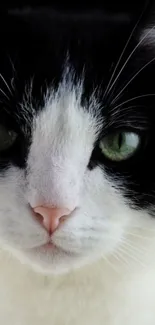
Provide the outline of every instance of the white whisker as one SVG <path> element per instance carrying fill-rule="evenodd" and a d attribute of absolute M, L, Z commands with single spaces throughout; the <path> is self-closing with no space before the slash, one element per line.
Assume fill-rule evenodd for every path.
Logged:
<path fill-rule="evenodd" d="M 122 111 L 121 109 L 121 113 L 124 112 L 125 112 L 129 111 L 130 113 L 131 108 L 133 108 L 142 107 L 139 105 L 129 105 L 131 106 L 123 107 Z M 116 112 L 115 108 L 115 107 L 111 109 L 111 115 L 115 115 L 119 113 L 120 113 L 118 110 Z"/>
<path fill-rule="evenodd" d="M 137 255 L 136 257 L 135 252 L 130 250 L 129 247 L 123 246 L 122 246 L 118 248 L 118 251 L 122 252 L 124 257 L 124 254 L 128 256 L 129 258 L 137 263 L 139 263 L 142 267 L 146 267 L 145 266 L 141 260 L 140 261 L 139 256 L 137 259 Z"/>
<path fill-rule="evenodd" d="M 117 251 L 117 253 L 115 252 L 113 256 L 114 256 L 115 259 L 116 257 L 119 262 L 120 262 L 120 261 L 124 263 L 124 264 L 130 268 L 131 266 L 131 264 L 129 262 L 120 251 Z"/>
<path fill-rule="evenodd" d="M 126 234 L 131 235 L 131 236 L 143 239 L 152 240 L 152 238 L 138 234 L 130 232 L 126 232 Z"/>
<path fill-rule="evenodd" d="M 149 65 L 154 61 L 155 61 L 155 58 L 154 58 L 147 63 L 140 69 L 134 74 L 134 75 L 126 84 L 117 95 L 112 101 L 111 104 L 114 104 L 118 98 L 122 93 L 128 86 L 140 73 L 141 72 Z"/>
<path fill-rule="evenodd" d="M 136 100 L 141 98 L 150 97 L 148 96 L 152 97 L 150 96 L 155 96 L 155 93 L 150 94 L 152 93 L 148 94 L 146 94 L 137 96 L 129 99 L 119 104 L 113 108 L 114 110 L 122 106 L 127 103 L 132 102 L 130 101 Z"/>
<path fill-rule="evenodd" d="M 122 241 L 123 245 L 127 246 L 129 248 L 135 252 L 142 254 L 140 253 L 146 253 L 147 251 L 146 246 L 145 248 L 141 246 L 139 247 L 138 248 L 135 244 L 134 246 L 133 243 L 128 239 L 122 237 Z"/>
<path fill-rule="evenodd" d="M 138 20 L 132 30 L 127 41 L 128 42 L 126 42 L 124 47 L 116 64 L 110 79 L 106 88 L 106 89 L 104 93 L 104 98 L 106 95 L 108 91 L 109 94 L 109 88 L 114 77 L 118 67 L 121 61 L 131 39 L 141 19 L 145 11 L 145 7 L 141 14 Z M 117 81 L 116 78 L 115 80 Z M 115 82 L 114 83 L 115 85 Z"/>
<path fill-rule="evenodd" d="M 6 86 L 12 96 L 12 92 L 8 84 L 0 72 L 0 76 Z"/>
<path fill-rule="evenodd" d="M 155 28 L 155 26 L 153 26 L 144 36 L 138 43 L 132 51 L 125 62 L 117 75 L 117 76 L 110 87 L 108 91 L 109 92 L 111 91 L 118 79 L 122 73 L 127 64 L 132 56 L 138 48 L 147 37 Z"/>
<path fill-rule="evenodd" d="M 0 92 L 9 100 L 9 98 L 4 91 L 0 88 Z"/>
<path fill-rule="evenodd" d="M 120 271 L 115 267 L 117 266 L 112 265 L 114 264 L 110 262 L 107 256 L 103 256 L 103 257 L 105 261 L 116 273 L 120 274 Z"/>

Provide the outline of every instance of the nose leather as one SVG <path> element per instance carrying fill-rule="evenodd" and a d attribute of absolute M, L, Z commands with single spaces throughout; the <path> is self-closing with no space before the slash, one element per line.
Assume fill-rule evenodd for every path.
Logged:
<path fill-rule="evenodd" d="M 33 208 L 36 218 L 38 218 L 38 219 L 42 225 L 50 234 L 54 232 L 58 227 L 62 217 L 64 217 L 70 214 L 71 212 L 69 209 L 65 208 L 46 207 L 42 206 L 38 206 L 34 208 Z"/>

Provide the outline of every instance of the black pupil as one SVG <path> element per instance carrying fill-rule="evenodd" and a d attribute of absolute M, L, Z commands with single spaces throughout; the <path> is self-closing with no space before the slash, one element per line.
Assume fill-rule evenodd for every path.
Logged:
<path fill-rule="evenodd" d="M 121 132 L 118 137 L 118 144 L 119 150 L 121 148 L 123 140 L 123 136 Z"/>

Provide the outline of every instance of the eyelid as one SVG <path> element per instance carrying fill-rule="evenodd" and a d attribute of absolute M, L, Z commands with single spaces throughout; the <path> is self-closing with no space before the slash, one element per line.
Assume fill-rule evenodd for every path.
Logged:
<path fill-rule="evenodd" d="M 148 132 L 148 129 L 145 129 L 143 130 L 137 127 L 138 128 L 134 127 L 112 127 L 110 128 L 106 128 L 102 130 L 99 136 L 97 141 L 98 143 L 105 137 L 111 134 L 111 135 L 114 134 L 123 132 L 127 132 L 131 133 L 131 132 L 136 134 L 140 137 L 141 137 L 147 136 Z"/>

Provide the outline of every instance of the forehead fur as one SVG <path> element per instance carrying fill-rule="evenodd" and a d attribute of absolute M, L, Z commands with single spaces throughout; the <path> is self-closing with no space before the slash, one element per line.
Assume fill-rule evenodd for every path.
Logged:
<path fill-rule="evenodd" d="M 30 150 L 28 158 L 27 167 L 30 177 L 30 187 L 38 189 L 43 193 L 45 190 L 47 198 L 49 192 L 54 201 L 55 192 L 51 194 L 51 189 L 47 189 L 49 183 L 55 188 L 63 185 L 73 190 L 74 187 L 75 198 L 77 194 L 75 188 L 79 189 L 79 184 L 81 181 L 87 165 L 88 165 L 93 148 L 101 127 L 102 125 L 97 102 L 93 95 L 87 109 L 82 103 L 81 98 L 83 91 L 83 83 L 81 79 L 76 85 L 73 79 L 73 72 L 66 66 L 65 72 L 57 90 L 48 89 L 44 102 L 44 107 L 34 118 L 32 136 Z M 64 189 L 64 194 L 69 191 Z M 63 182 L 60 181 L 60 175 L 63 180 Z M 47 179 L 51 178 L 51 183 Z"/>
<path fill-rule="evenodd" d="M 45 142 L 49 140 L 53 143 L 57 143 L 57 151 L 61 150 L 61 154 L 66 140 L 67 142 L 67 146 L 75 147 L 72 145 L 78 141 L 78 148 L 83 147 L 82 154 L 88 150 L 92 149 L 94 143 L 99 133 L 103 123 L 100 113 L 100 106 L 93 94 L 88 104 L 82 105 L 83 83 L 82 79 L 75 83 L 74 80 L 74 72 L 66 65 L 62 80 L 59 85 L 58 89 L 48 88 L 44 98 L 44 106 L 39 113 L 35 115 L 33 126 L 33 138 L 32 142 L 36 142 L 40 145 L 45 146 Z M 58 143 L 62 143 L 59 149 L 58 147 Z M 77 148 L 74 148 L 75 152 L 77 152 Z"/>

